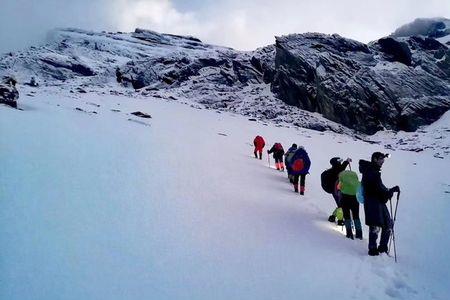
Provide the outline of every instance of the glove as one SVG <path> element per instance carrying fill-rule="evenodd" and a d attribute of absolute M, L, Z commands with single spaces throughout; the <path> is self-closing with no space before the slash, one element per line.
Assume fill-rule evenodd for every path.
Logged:
<path fill-rule="evenodd" d="M 389 190 L 393 193 L 399 193 L 400 191 L 400 190 L 399 186 L 395 186 Z"/>

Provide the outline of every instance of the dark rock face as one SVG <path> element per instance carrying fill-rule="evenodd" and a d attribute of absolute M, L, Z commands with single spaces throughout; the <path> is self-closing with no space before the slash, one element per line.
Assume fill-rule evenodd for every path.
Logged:
<path fill-rule="evenodd" d="M 146 118 L 152 118 L 150 114 L 149 116 L 149 114 L 138 111 L 134 112 L 133 112 L 130 114 L 137 116 L 137 117 Z"/>
<path fill-rule="evenodd" d="M 4 79 L 4 83 L 0 83 L 0 104 L 5 104 L 14 108 L 17 108 L 17 101 L 19 97 L 19 93 L 15 86 L 15 82 L 13 83 L 10 82 L 7 78 L 5 81 Z"/>
<path fill-rule="evenodd" d="M 387 60 L 392 61 L 396 61 L 404 64 L 410 67 L 412 59 L 412 55 L 410 50 L 408 46 L 405 42 L 398 41 L 392 38 L 382 38 L 377 42 L 380 47 L 381 52 L 387 55 Z"/>
<path fill-rule="evenodd" d="M 450 56 L 450 52 L 446 47 L 435 40 L 416 37 L 401 39 L 385 38 L 369 45 L 364 44 L 335 35 L 330 36 L 321 34 L 304 34 L 277 37 L 276 42 L 275 73 L 271 88 L 274 93 L 285 102 L 313 112 L 319 112 L 327 118 L 354 129 L 371 134 L 383 128 L 411 131 L 424 124 L 429 124 L 437 119 L 450 108 L 450 83 L 448 74 L 450 70 L 448 60 L 442 58 Z"/>
<path fill-rule="evenodd" d="M 95 75 L 95 72 L 87 66 L 77 62 L 68 60 L 64 61 L 48 58 L 42 58 L 41 60 L 42 62 L 58 69 L 58 68 L 67 69 L 79 75 L 84 76 L 91 76 Z"/>

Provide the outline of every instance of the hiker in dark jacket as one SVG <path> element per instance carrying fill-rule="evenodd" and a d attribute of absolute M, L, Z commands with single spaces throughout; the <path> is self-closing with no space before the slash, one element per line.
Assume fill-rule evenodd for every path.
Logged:
<path fill-rule="evenodd" d="M 388 243 L 392 228 L 392 220 L 386 205 L 387 201 L 391 198 L 394 192 L 400 192 L 398 185 L 390 189 L 385 187 L 381 179 L 381 168 L 384 162 L 386 155 L 379 152 L 372 153 L 371 162 L 363 160 L 359 160 L 359 169 L 362 174 L 362 183 L 364 199 L 365 222 L 369 227 L 369 250 L 368 254 L 374 256 L 384 252 L 387 253 L 388 249 Z M 381 235 L 379 245 L 377 248 L 377 240 L 380 229 L 381 227 Z"/>
<path fill-rule="evenodd" d="M 329 217 L 327 221 L 334 222 L 337 220 L 340 226 L 344 225 L 343 215 L 340 196 L 340 192 L 337 188 L 339 172 L 340 173 L 345 170 L 351 161 L 350 157 L 343 161 L 338 157 L 333 157 L 330 161 L 331 166 L 330 173 L 330 178 L 332 178 L 334 183 L 335 183 L 332 195 L 336 203 L 337 208 L 333 212 Z"/>
<path fill-rule="evenodd" d="M 270 150 L 267 151 L 268 154 L 273 153 L 273 157 L 275 161 L 275 165 L 277 170 L 285 171 L 284 170 L 284 166 L 283 159 L 284 153 L 285 153 L 281 143 L 275 143 Z"/>
<path fill-rule="evenodd" d="M 306 175 L 309 174 L 309 170 L 311 165 L 311 161 L 307 152 L 304 147 L 300 146 L 295 151 L 292 156 L 288 160 L 288 165 L 290 169 L 290 172 L 293 177 L 293 182 L 294 190 L 297 194 L 299 191 L 299 181 L 300 183 L 300 195 L 304 195 L 305 191 L 305 185 Z"/>
<path fill-rule="evenodd" d="M 265 142 L 263 138 L 264 137 L 258 136 L 255 137 L 253 143 L 255 147 L 254 150 L 254 154 L 255 158 L 258 158 L 257 154 L 259 154 L 259 158 L 261 161 L 262 157 L 262 151 L 265 146 Z"/>
<path fill-rule="evenodd" d="M 292 157 L 297 149 L 297 144 L 294 143 L 288 150 L 285 154 L 284 160 L 286 168 L 288 175 L 289 182 L 293 184 L 294 182 L 294 175 L 291 174 L 292 169 L 289 165 L 289 161 Z"/>

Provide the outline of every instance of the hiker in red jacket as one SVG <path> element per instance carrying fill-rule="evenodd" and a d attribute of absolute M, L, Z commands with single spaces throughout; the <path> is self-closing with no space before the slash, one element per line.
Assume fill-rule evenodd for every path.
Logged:
<path fill-rule="evenodd" d="M 262 159 L 262 153 L 263 149 L 265 146 L 265 142 L 263 138 L 263 137 L 259 136 L 256 136 L 253 142 L 253 143 L 255 147 L 254 152 L 255 158 L 258 158 L 257 153 L 258 151 L 259 153 L 259 159 Z"/>

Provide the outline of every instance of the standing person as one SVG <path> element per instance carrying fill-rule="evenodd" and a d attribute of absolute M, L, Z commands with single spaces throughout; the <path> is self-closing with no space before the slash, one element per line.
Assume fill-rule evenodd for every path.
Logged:
<path fill-rule="evenodd" d="M 297 149 L 297 145 L 294 143 L 288 150 L 285 154 L 285 159 L 284 157 L 286 169 L 288 174 L 288 178 L 291 184 L 292 183 L 293 185 L 294 181 L 294 175 L 292 175 L 292 170 L 289 164 L 290 159 L 292 158 L 294 154 Z"/>
<path fill-rule="evenodd" d="M 305 183 L 306 175 L 309 174 L 309 170 L 311 165 L 311 162 L 308 154 L 303 147 L 299 147 L 294 153 L 288 162 L 291 174 L 293 175 L 293 181 L 294 191 L 297 192 L 299 191 L 299 178 L 300 180 L 300 195 L 304 195 L 305 191 Z"/>
<path fill-rule="evenodd" d="M 262 157 L 262 153 L 263 149 L 265 146 L 265 142 L 262 136 L 257 135 L 254 139 L 253 143 L 255 147 L 254 152 L 255 158 L 258 158 L 257 153 L 259 153 L 259 158 L 261 161 Z"/>
<path fill-rule="evenodd" d="M 323 189 L 328 193 L 332 194 L 335 201 L 337 207 L 329 217 L 327 221 L 334 222 L 337 220 L 338 225 L 340 226 L 344 225 L 342 207 L 341 209 L 340 192 L 337 188 L 338 180 L 339 173 L 345 170 L 349 164 L 352 160 L 348 158 L 344 161 L 338 157 L 334 157 L 330 160 L 331 168 L 324 171 L 321 175 L 321 184 Z"/>
<path fill-rule="evenodd" d="M 381 168 L 384 163 L 385 158 L 389 156 L 380 152 L 376 152 L 372 154 L 370 162 L 363 160 L 359 160 L 359 169 L 362 174 L 362 184 L 364 199 L 365 222 L 369 227 L 369 235 L 368 254 L 371 256 L 375 256 L 388 251 L 388 243 L 392 228 L 392 220 L 386 205 L 387 201 L 391 198 L 394 192 L 400 192 L 398 185 L 390 189 L 385 187 L 381 179 Z M 380 232 L 381 227 L 381 236 L 378 248 L 377 245 L 378 233 Z"/>
<path fill-rule="evenodd" d="M 275 165 L 277 170 L 279 170 L 284 171 L 284 167 L 283 158 L 285 152 L 281 144 L 282 143 L 275 143 L 270 150 L 267 151 L 268 155 L 269 154 L 273 153 L 273 157 L 275 161 Z"/>
<path fill-rule="evenodd" d="M 355 230 L 355 237 L 358 239 L 362 239 L 362 230 L 361 223 L 359 217 L 359 202 L 357 201 L 356 194 L 360 184 L 357 173 L 353 171 L 347 170 L 343 170 L 339 175 L 339 189 L 341 193 L 341 203 L 343 212 L 343 216 L 346 230 L 346 238 L 354 239 L 352 228 L 352 217 L 354 222 Z"/>

